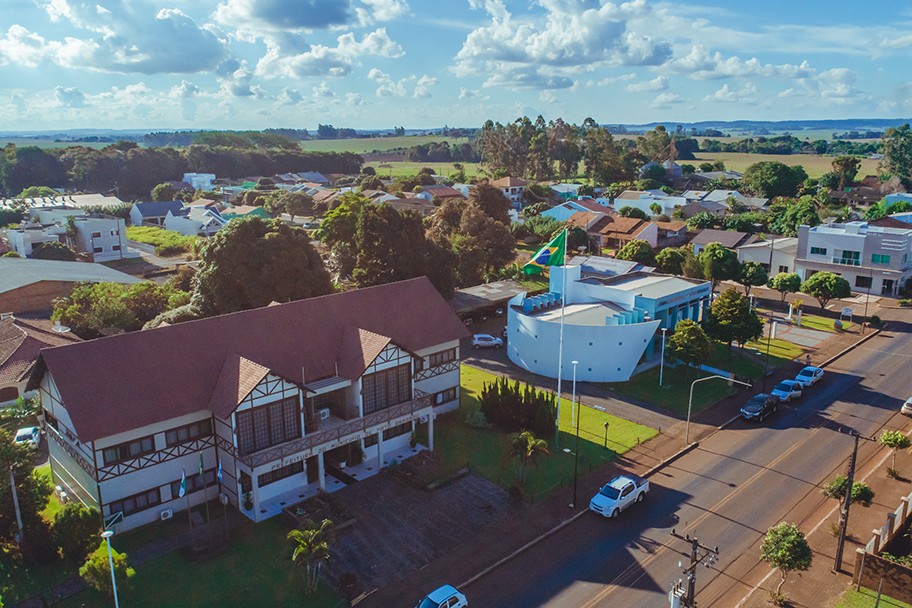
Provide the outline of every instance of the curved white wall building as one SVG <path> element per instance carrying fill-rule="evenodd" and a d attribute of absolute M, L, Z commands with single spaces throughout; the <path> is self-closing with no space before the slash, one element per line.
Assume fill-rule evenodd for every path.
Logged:
<path fill-rule="evenodd" d="M 577 379 L 581 381 L 617 382 L 629 379 L 660 324 L 659 320 L 649 319 L 646 309 L 635 306 L 635 294 L 625 290 L 610 287 L 599 282 L 581 278 L 581 266 L 551 267 L 550 292 L 539 296 L 518 295 L 509 301 L 507 353 L 513 363 L 534 373 L 557 379 L 561 320 L 561 294 L 566 291 L 564 318 L 562 377 L 569 380 L 573 373 L 571 361 L 578 360 Z M 565 291 L 563 283 L 563 272 L 567 273 Z"/>

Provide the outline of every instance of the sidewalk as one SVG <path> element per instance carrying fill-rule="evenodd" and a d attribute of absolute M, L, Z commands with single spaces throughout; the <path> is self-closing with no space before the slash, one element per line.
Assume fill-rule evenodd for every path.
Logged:
<path fill-rule="evenodd" d="M 458 585 L 560 525 L 585 508 L 569 509 L 573 489 L 562 488 L 540 503 L 528 508 L 519 516 L 483 530 L 425 568 L 369 595 L 356 605 L 362 608 L 398 606 L 444 583 Z M 655 417 L 664 421 L 661 434 L 624 454 L 604 468 L 593 471 L 579 478 L 578 495 L 589 496 L 595 493 L 605 479 L 619 473 L 644 474 L 684 448 L 684 421 L 654 408 L 634 413 L 628 403 L 599 394 L 595 387 L 586 386 L 580 392 L 583 403 L 608 404 L 612 409 L 624 406 L 623 417 L 634 420 Z M 696 415 L 691 423 L 690 434 L 692 440 L 697 442 L 717 431 L 719 427 L 737 416 L 748 392 L 740 391 Z M 860 329 L 855 325 L 850 331 L 834 335 L 811 353 L 813 362 L 819 364 L 848 348 L 860 339 Z M 804 362 L 780 366 L 768 379 L 767 386 L 772 386 L 781 379 L 793 377 Z M 495 373 L 503 374 L 508 369 L 495 361 L 483 367 Z"/>

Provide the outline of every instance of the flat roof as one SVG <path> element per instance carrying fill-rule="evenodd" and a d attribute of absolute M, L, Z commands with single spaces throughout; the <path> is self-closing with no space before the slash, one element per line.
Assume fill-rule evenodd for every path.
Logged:
<path fill-rule="evenodd" d="M 622 275 L 602 283 L 608 286 L 630 292 L 634 292 L 643 297 L 658 299 L 688 290 L 707 282 L 693 280 L 677 276 L 642 273 L 635 273 L 628 275 Z"/>
<path fill-rule="evenodd" d="M 83 281 L 98 282 L 114 282 L 126 284 L 138 283 L 143 281 L 129 275 L 97 263 L 77 262 L 15 258 L 0 258 L 0 293 L 4 293 L 24 286 L 43 281 L 52 281 L 75 282 Z"/>
<path fill-rule="evenodd" d="M 625 309 L 615 304 L 608 302 L 597 302 L 599 303 L 569 304 L 564 308 L 564 321 L 569 324 L 591 326 L 606 326 L 606 318 L 613 317 L 618 313 L 625 311 Z M 529 315 L 547 321 L 559 321 L 561 314 L 561 307 L 555 307 L 544 311 Z"/>
<path fill-rule="evenodd" d="M 525 293 L 527 289 L 514 280 L 509 279 L 456 290 L 449 303 L 457 314 L 470 312 L 488 306 L 505 303 L 513 297 L 521 293 Z"/>

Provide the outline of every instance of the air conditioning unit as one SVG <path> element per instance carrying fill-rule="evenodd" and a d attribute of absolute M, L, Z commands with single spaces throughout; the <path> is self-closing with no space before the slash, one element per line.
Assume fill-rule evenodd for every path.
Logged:
<path fill-rule="evenodd" d="M 328 408 L 322 408 L 317 411 L 318 416 L 320 420 L 327 420 L 330 416 L 330 409 Z"/>
<path fill-rule="evenodd" d="M 428 422 L 428 415 L 424 415 L 419 417 L 419 423 L 421 423 L 423 424 Z"/>
<path fill-rule="evenodd" d="M 173 516 L 173 510 L 170 508 L 166 509 L 164 509 L 160 511 L 160 519 L 161 521 L 165 521 L 171 519 Z"/>

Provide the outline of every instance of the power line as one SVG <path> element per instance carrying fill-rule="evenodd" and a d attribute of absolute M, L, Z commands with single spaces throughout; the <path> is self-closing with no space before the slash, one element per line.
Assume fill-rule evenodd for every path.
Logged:
<path fill-rule="evenodd" d="M 701 544 L 697 538 L 686 535 L 682 536 L 676 533 L 674 528 L 671 533 L 673 537 L 689 542 L 691 545 L 690 564 L 683 569 L 684 578 L 677 581 L 668 595 L 672 608 L 680 606 L 688 608 L 696 608 L 696 575 L 699 564 L 708 568 L 715 564 L 719 555 L 718 546 L 712 547 Z M 680 561 L 678 567 L 684 567 Z"/>

